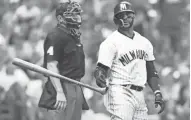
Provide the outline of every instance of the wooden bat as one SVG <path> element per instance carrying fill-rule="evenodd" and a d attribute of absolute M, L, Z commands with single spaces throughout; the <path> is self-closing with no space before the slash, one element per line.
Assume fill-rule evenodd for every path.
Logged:
<path fill-rule="evenodd" d="M 12 62 L 12 64 L 16 65 L 17 66 L 25 68 L 33 71 L 36 72 L 43 74 L 47 76 L 50 76 L 58 78 L 62 80 L 63 80 L 79 85 L 83 87 L 85 87 L 97 92 L 102 94 L 103 95 L 107 92 L 107 88 L 102 88 L 94 87 L 84 83 L 77 81 L 67 77 L 63 76 L 59 74 L 46 69 L 42 67 L 28 62 L 20 59 L 18 58 L 14 58 Z"/>

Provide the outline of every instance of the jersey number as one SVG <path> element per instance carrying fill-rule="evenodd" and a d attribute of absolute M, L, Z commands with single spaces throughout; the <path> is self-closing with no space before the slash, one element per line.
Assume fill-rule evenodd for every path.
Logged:
<path fill-rule="evenodd" d="M 49 55 L 53 55 L 54 54 L 53 47 L 54 46 L 50 46 L 48 50 L 47 51 L 48 56 Z"/>

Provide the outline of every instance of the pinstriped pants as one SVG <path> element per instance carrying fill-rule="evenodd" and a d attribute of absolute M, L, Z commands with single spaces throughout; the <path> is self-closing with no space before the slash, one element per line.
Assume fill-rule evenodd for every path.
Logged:
<path fill-rule="evenodd" d="M 144 99 L 144 95 L 142 91 L 137 91 L 130 89 L 130 88 L 119 85 L 110 85 L 107 93 L 104 97 L 104 103 L 106 108 L 111 115 L 111 120 L 148 120 L 148 116 L 147 112 L 148 110 Z"/>

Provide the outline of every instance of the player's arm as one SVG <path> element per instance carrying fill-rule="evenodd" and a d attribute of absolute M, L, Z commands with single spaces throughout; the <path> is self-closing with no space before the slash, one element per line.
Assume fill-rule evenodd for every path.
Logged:
<path fill-rule="evenodd" d="M 58 92 L 63 93 L 64 93 L 61 85 L 60 79 L 53 77 L 50 76 L 50 79 L 54 87 L 57 92 L 58 94 Z M 59 73 L 57 66 L 58 62 L 56 61 L 51 61 L 47 63 L 47 69 L 53 72 L 58 73 Z"/>
<path fill-rule="evenodd" d="M 154 93 L 155 95 L 155 107 L 158 107 L 159 104 L 161 108 L 162 109 L 158 112 L 161 113 L 163 111 L 165 106 L 161 91 L 160 90 L 159 81 L 160 81 L 156 68 L 155 70 L 154 62 L 155 58 L 153 52 L 153 47 L 151 43 L 149 42 L 148 46 L 146 47 L 148 48 L 147 53 L 148 57 L 147 55 L 146 61 L 147 77 L 147 82 L 150 87 Z"/>
<path fill-rule="evenodd" d="M 110 70 L 112 63 L 116 53 L 116 49 L 114 45 L 110 43 L 104 42 L 100 45 L 100 47 L 98 55 L 98 60 L 96 68 L 94 72 L 94 76 L 96 80 L 96 84 L 100 87 L 106 87 L 106 78 L 108 77 L 107 74 L 108 76 L 108 71 Z"/>
<path fill-rule="evenodd" d="M 147 48 L 147 54 L 146 61 L 147 77 L 147 81 L 149 85 L 154 93 L 160 92 L 159 82 L 157 81 L 159 81 L 159 77 L 154 65 L 154 62 L 155 58 L 153 52 L 153 47 L 151 43 L 149 42 L 151 41 L 146 40 L 148 41 Z"/>
<path fill-rule="evenodd" d="M 59 56 L 59 49 L 53 42 L 52 44 L 51 37 L 49 36 L 47 36 L 46 40 L 49 45 L 46 52 L 47 56 L 47 69 L 52 71 L 56 73 L 59 73 L 59 71 L 57 67 Z M 51 81 L 53 85 L 54 86 L 56 91 L 59 92 L 63 92 L 63 90 L 59 79 L 54 77 L 50 77 L 51 79 Z"/>
<path fill-rule="evenodd" d="M 58 44 L 55 44 L 51 43 L 53 44 L 49 43 L 51 44 L 49 47 L 46 52 L 47 52 L 47 69 L 52 71 L 56 73 L 59 73 L 59 71 L 57 67 L 60 54 L 59 56 L 59 54 L 61 51 L 61 46 L 58 46 Z M 53 77 L 50 76 L 50 79 L 57 93 L 57 99 L 56 103 L 54 107 L 57 109 L 64 109 L 66 104 L 62 102 L 66 102 L 65 93 L 64 95 L 63 89 L 61 84 L 60 79 Z M 47 39 L 50 39 L 48 36 Z M 52 41 L 50 40 L 49 40 L 50 42 Z"/>
<path fill-rule="evenodd" d="M 106 81 L 108 70 L 109 72 L 109 67 L 106 66 L 101 63 L 97 63 L 97 64 L 96 68 L 94 72 L 94 76 L 96 80 L 96 84 L 100 87 L 102 87 L 100 88 L 106 87 Z"/>
<path fill-rule="evenodd" d="M 146 61 L 147 75 L 147 82 L 150 87 L 155 94 L 158 92 L 160 92 L 159 81 L 159 77 L 154 65 L 154 61 Z"/>
<path fill-rule="evenodd" d="M 155 95 L 155 104 L 156 106 L 154 107 L 158 107 L 159 104 L 161 108 L 161 110 L 157 113 L 160 113 L 164 110 L 165 106 L 161 91 L 160 90 L 159 80 L 160 80 L 157 72 L 154 65 L 154 61 L 146 61 L 147 75 L 147 82 L 150 87 L 154 93 Z"/>

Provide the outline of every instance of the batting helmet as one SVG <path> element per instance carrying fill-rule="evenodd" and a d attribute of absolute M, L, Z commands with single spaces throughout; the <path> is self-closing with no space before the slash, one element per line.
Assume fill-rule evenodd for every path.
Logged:
<path fill-rule="evenodd" d="M 114 9 L 114 23 L 117 25 L 123 25 L 123 20 L 116 17 L 117 15 L 123 12 L 126 12 L 135 14 L 135 13 L 132 7 L 131 3 L 130 3 L 126 1 L 122 1 L 116 5 Z"/>

